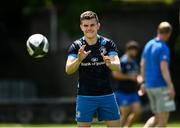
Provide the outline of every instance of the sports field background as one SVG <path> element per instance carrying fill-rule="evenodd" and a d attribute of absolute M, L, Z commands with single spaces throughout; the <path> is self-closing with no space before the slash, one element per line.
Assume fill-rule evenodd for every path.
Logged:
<path fill-rule="evenodd" d="M 13 127 L 21 128 L 26 127 L 69 127 L 75 127 L 74 123 L 76 90 L 77 80 L 77 74 L 69 77 L 65 72 L 65 66 L 67 55 L 67 49 L 74 40 L 80 38 L 82 34 L 79 28 L 79 16 L 83 11 L 90 10 L 94 11 L 98 14 L 101 25 L 99 33 L 101 35 L 110 38 L 116 43 L 120 56 L 124 51 L 125 43 L 130 40 L 136 40 L 140 45 L 140 50 L 142 50 L 146 42 L 153 38 L 156 33 L 156 28 L 161 21 L 167 21 L 171 23 L 173 28 L 172 37 L 168 43 L 171 53 L 171 61 L 170 68 L 176 92 L 176 99 L 177 111 L 172 114 L 169 127 L 180 127 L 180 49 L 180 0 L 85 0 L 54 0 L 2 0 L 0 6 L 0 90 L 0 127 L 4 128 Z M 36 33 L 40 33 L 48 38 L 50 46 L 49 52 L 44 58 L 36 59 L 29 55 L 26 48 L 26 42 L 29 36 Z M 143 97 L 142 100 L 142 115 L 147 118 L 142 117 L 145 121 L 150 115 L 150 111 L 147 98 Z M 134 126 L 140 127 L 143 126 L 142 119 L 140 123 Z M 23 124 L 24 122 L 35 123 L 35 125 L 29 124 Z M 93 126 L 96 127 L 102 127 L 105 125 L 98 125 Z M 10 124 L 13 122 L 17 122 L 17 124 Z M 67 122 L 70 124 L 62 124 Z M 47 124 L 40 124 L 43 122 Z M 139 57 L 141 56 L 141 51 Z"/>

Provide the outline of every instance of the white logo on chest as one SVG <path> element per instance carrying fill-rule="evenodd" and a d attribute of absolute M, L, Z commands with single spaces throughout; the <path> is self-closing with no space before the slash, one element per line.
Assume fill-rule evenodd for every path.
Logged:
<path fill-rule="evenodd" d="M 98 60 L 98 58 L 94 57 L 92 58 L 91 59 L 92 62 L 97 62 Z"/>
<path fill-rule="evenodd" d="M 100 53 L 104 54 L 104 56 L 107 52 L 106 48 L 103 46 L 102 45 L 99 49 Z"/>

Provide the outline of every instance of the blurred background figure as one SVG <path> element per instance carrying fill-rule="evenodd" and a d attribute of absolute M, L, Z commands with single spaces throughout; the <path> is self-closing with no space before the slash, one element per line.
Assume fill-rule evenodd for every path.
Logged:
<path fill-rule="evenodd" d="M 124 54 L 121 58 L 120 60 L 121 66 L 121 71 L 119 72 L 120 71 L 113 72 L 113 74 L 114 78 L 118 80 L 118 85 L 117 89 L 115 93 L 118 105 L 119 105 L 121 113 L 121 127 L 128 127 L 132 125 L 133 123 L 139 119 L 141 106 L 140 103 L 140 99 L 138 95 L 138 91 L 139 87 L 138 82 L 140 83 L 142 81 L 138 81 L 140 76 L 139 75 L 139 66 L 137 62 L 136 61 L 139 49 L 139 45 L 136 41 L 132 40 L 133 41 L 129 41 L 126 45 L 126 49 Z"/>
<path fill-rule="evenodd" d="M 145 45 L 144 50 L 142 54 L 141 65 L 141 73 L 145 82 L 142 87 L 142 90 L 147 92 L 150 102 L 152 111 L 154 115 L 147 121 L 144 127 L 146 128 L 151 127 L 157 126 L 160 127 L 165 127 L 167 124 L 169 117 L 169 112 L 171 112 L 175 110 L 175 101 L 174 103 L 175 93 L 174 86 L 172 81 L 169 69 L 170 57 L 170 53 L 169 49 L 166 44 L 170 37 L 172 32 L 172 26 L 167 22 L 161 22 L 158 27 L 157 32 L 157 36 L 151 40 Z"/>

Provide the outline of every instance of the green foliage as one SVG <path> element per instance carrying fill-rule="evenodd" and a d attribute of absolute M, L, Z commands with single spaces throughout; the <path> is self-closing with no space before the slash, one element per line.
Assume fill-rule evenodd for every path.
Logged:
<path fill-rule="evenodd" d="M 81 13 L 85 11 L 90 10 L 94 11 L 98 13 L 102 11 L 104 7 L 105 8 L 106 7 L 105 2 L 104 2 L 101 0 L 71 0 L 71 3 L 67 5 L 64 11 L 64 13 L 63 15 L 59 14 L 60 20 L 61 25 L 60 23 L 61 30 L 62 29 L 66 31 L 72 36 L 76 36 L 80 34 L 79 21 L 79 17 Z"/>
<path fill-rule="evenodd" d="M 65 0 L 27 0 L 25 4 L 24 11 L 22 12 L 26 15 L 32 15 L 43 9 L 51 9 L 52 5 L 53 6 L 60 10 L 58 13 L 59 20 L 59 24 L 60 28 L 59 29 L 67 32 L 72 36 L 76 36 L 80 34 L 79 23 L 79 17 L 82 12 L 87 10 L 91 10 L 99 13 L 100 11 L 101 13 L 102 9 L 106 7 L 105 4 L 107 5 L 107 1 L 110 1 L 108 0 L 67 0 L 69 1 Z"/>
<path fill-rule="evenodd" d="M 24 15 L 32 15 L 43 10 L 51 9 L 51 7 L 53 7 L 57 8 L 58 12 L 59 22 L 59 30 L 68 32 L 70 34 L 68 35 L 75 36 L 80 35 L 79 21 L 79 17 L 81 13 L 87 10 L 91 10 L 96 12 L 99 16 L 102 11 L 104 13 L 107 9 L 112 8 L 116 9 L 120 8 L 120 5 L 126 3 L 130 3 L 132 2 L 136 4 L 139 3 L 153 3 L 160 2 L 168 4 L 168 5 L 173 4 L 173 2 L 176 0 L 157 0 L 156 2 L 152 0 L 141 0 L 143 1 L 137 0 L 93 0 L 27 0 L 23 3 L 25 3 L 23 11 Z"/>

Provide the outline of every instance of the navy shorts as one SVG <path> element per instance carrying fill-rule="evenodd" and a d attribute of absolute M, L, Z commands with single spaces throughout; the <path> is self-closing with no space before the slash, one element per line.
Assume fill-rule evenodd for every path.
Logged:
<path fill-rule="evenodd" d="M 128 106 L 134 103 L 139 102 L 140 102 L 140 98 L 137 92 L 130 93 L 126 93 L 118 91 L 116 92 L 115 93 L 117 102 L 119 106 Z"/>
<path fill-rule="evenodd" d="M 116 120 L 120 119 L 120 114 L 116 100 L 114 93 L 112 94 L 100 96 L 83 96 L 79 95 L 77 96 L 76 109 L 76 121 L 79 122 L 92 122 L 94 114 L 97 114 L 98 120 L 101 121 L 105 121 Z"/>

